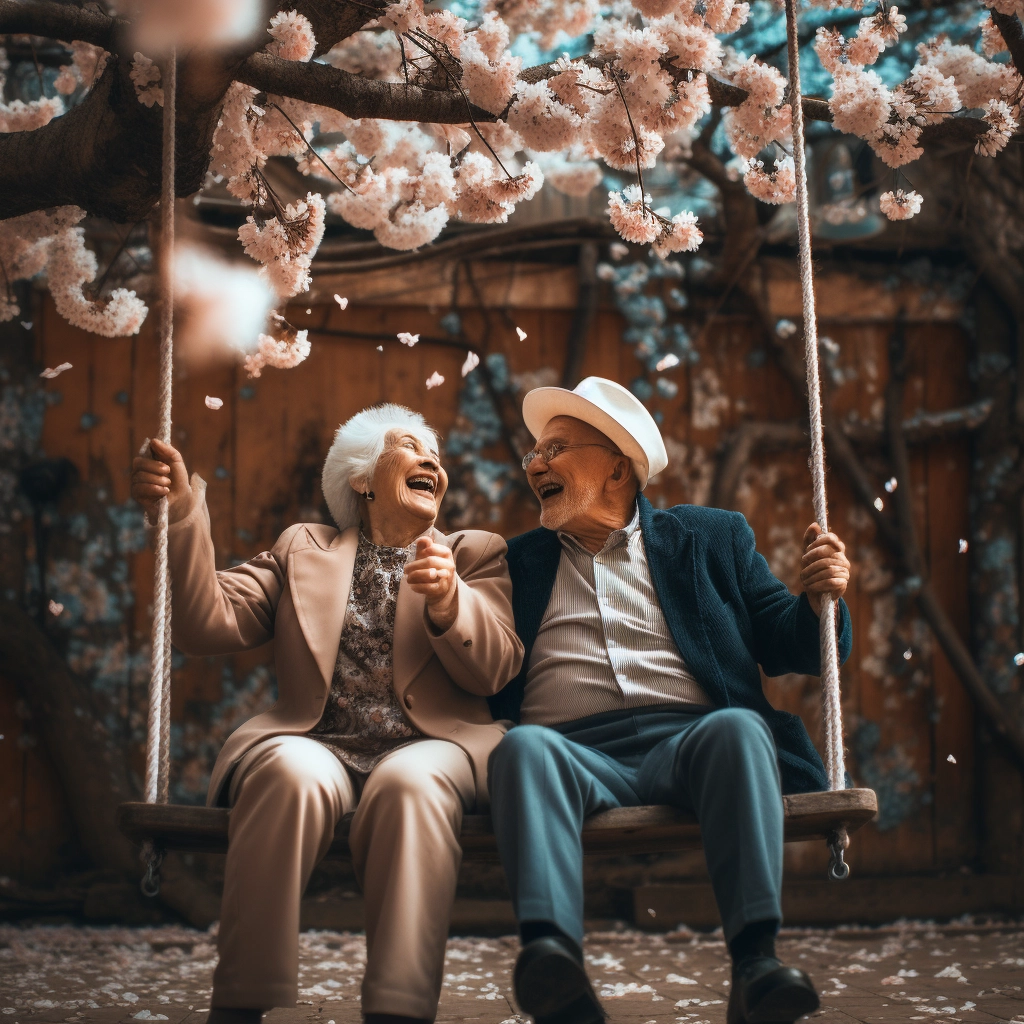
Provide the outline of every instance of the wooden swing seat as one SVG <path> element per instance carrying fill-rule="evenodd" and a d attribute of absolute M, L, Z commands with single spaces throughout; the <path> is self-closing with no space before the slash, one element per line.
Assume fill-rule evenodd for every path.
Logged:
<path fill-rule="evenodd" d="M 585 854 L 609 856 L 668 853 L 701 847 L 700 827 L 694 815 L 665 805 L 613 808 L 588 817 L 583 829 L 583 845 Z M 229 809 L 133 802 L 119 805 L 117 819 L 119 830 L 134 843 L 152 842 L 158 849 L 196 852 L 225 853 L 228 846 Z M 828 838 L 842 827 L 852 834 L 877 814 L 877 794 L 868 788 L 784 795 L 785 841 L 794 842 Z M 460 838 L 465 859 L 481 861 L 497 861 L 497 850 L 490 815 L 465 815 Z M 350 859 L 348 837 L 352 814 L 346 815 L 338 825 L 327 857 Z"/>

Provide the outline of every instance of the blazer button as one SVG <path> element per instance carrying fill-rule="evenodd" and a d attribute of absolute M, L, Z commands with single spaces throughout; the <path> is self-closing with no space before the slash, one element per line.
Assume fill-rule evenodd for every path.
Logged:
<path fill-rule="evenodd" d="M 467 648 L 472 646 L 473 642 L 472 639 L 466 639 L 463 644 L 463 646 Z"/>
<path fill-rule="evenodd" d="M 406 707 L 411 709 L 413 705 L 413 697 L 407 694 L 404 698 L 404 703 Z"/>

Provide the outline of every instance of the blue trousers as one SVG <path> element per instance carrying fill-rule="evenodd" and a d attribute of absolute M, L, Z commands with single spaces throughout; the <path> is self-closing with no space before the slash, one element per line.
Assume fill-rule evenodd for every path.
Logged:
<path fill-rule="evenodd" d="M 761 716 L 747 709 L 715 709 L 702 714 L 684 713 L 662 706 L 601 714 L 553 727 L 521 725 L 509 730 L 491 757 L 490 778 L 492 825 L 519 921 L 547 921 L 581 944 L 583 936 L 583 859 L 581 833 L 584 818 L 606 808 L 666 803 L 695 813 L 700 823 L 703 845 L 727 943 L 752 921 L 781 920 L 783 808 L 775 744 Z"/>

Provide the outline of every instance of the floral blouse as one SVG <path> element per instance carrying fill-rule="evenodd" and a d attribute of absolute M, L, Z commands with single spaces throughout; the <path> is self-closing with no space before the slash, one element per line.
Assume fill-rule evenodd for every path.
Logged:
<path fill-rule="evenodd" d="M 322 717 L 308 735 L 327 746 L 350 770 L 363 775 L 368 774 L 387 753 L 422 736 L 403 715 L 393 685 L 393 642 L 396 602 L 406 563 L 414 548 L 397 548 L 374 544 L 360 533 L 351 586 L 330 693 Z"/>

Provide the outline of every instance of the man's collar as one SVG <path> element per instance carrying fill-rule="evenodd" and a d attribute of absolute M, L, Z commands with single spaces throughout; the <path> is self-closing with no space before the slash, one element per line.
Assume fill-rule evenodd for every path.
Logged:
<path fill-rule="evenodd" d="M 570 544 L 592 556 L 611 549 L 627 541 L 640 528 L 639 519 L 639 505 L 635 504 L 632 517 L 625 527 L 610 532 L 605 543 L 599 551 L 595 553 L 590 552 L 576 537 L 564 531 L 557 531 L 557 536 L 563 545 Z"/>

